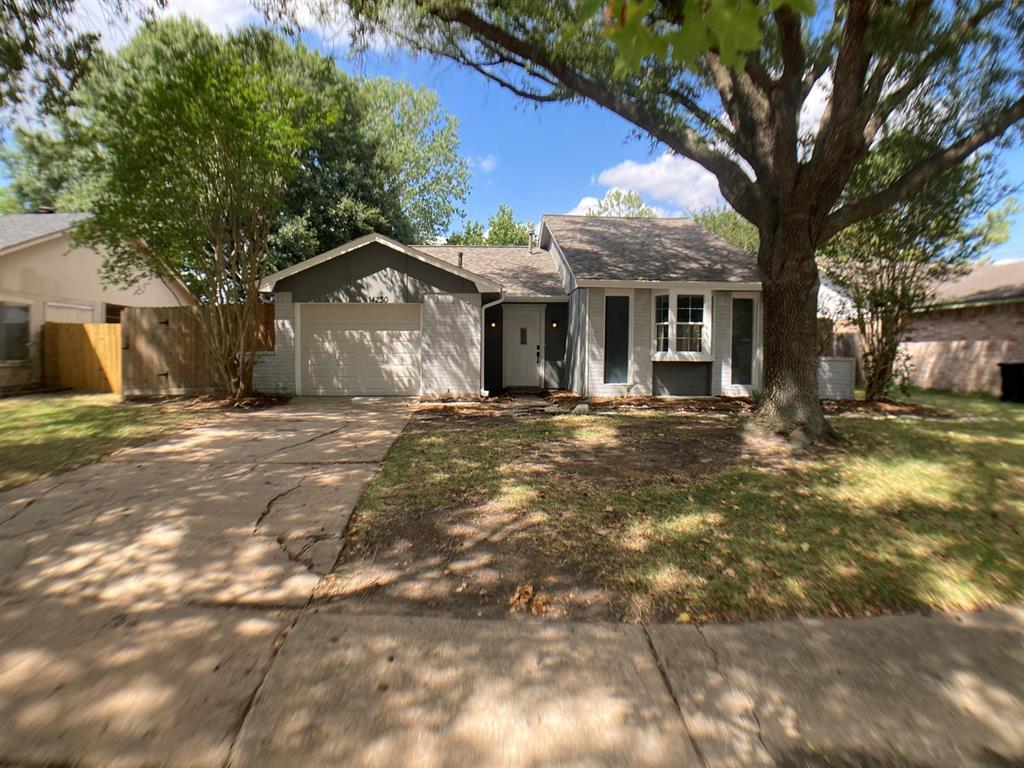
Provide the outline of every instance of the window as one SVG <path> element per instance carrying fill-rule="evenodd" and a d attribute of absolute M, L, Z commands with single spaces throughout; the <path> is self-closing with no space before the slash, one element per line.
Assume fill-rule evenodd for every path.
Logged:
<path fill-rule="evenodd" d="M 121 305 L 111 304 L 106 304 L 104 310 L 104 323 L 120 323 L 122 313 L 125 307 Z"/>
<path fill-rule="evenodd" d="M 653 323 L 651 348 L 653 359 L 665 361 L 679 360 L 684 361 L 706 361 L 711 359 L 711 292 L 685 288 L 681 290 L 667 290 L 663 293 L 653 293 L 652 319 Z"/>
<path fill-rule="evenodd" d="M 665 294 L 655 296 L 655 350 L 658 352 L 665 352 L 669 351 L 669 335 L 670 329 L 669 306 L 669 296 Z"/>
<path fill-rule="evenodd" d="M 29 306 L 4 303 L 0 303 L 0 361 L 9 362 L 20 362 L 29 360 Z"/>
<path fill-rule="evenodd" d="M 704 305 L 704 295 L 677 295 L 676 325 L 676 352 L 703 352 L 702 346 Z"/>
<path fill-rule="evenodd" d="M 610 295 L 605 297 L 605 339 L 604 384 L 621 384 L 628 383 L 629 375 L 629 314 L 630 300 L 628 296 Z"/>
<path fill-rule="evenodd" d="M 750 298 L 734 298 L 732 302 L 732 340 L 731 383 L 735 385 L 750 386 L 753 382 L 754 336 L 754 300 Z"/>

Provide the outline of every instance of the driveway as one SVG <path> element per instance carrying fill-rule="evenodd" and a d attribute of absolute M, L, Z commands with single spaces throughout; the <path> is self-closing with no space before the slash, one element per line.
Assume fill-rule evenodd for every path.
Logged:
<path fill-rule="evenodd" d="M 106 461 L 0 495 L 0 765 L 156 766 L 345 765 L 391 766 L 600 764 L 651 766 L 1012 764 L 1024 758 L 1024 610 L 1011 608 L 974 614 L 756 623 L 720 626 L 591 624 L 387 615 L 355 612 L 316 591 L 338 557 L 351 509 L 409 416 L 403 402 L 299 401 L 272 411 L 235 414 L 163 441 L 120 453 Z"/>

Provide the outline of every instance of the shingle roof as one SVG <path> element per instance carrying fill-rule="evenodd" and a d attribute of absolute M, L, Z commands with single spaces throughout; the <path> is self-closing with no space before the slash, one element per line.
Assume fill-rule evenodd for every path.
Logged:
<path fill-rule="evenodd" d="M 412 247 L 419 251 L 458 266 L 458 254 L 462 251 L 464 269 L 503 284 L 506 294 L 514 296 L 561 296 L 565 295 L 552 255 L 549 251 L 535 247 L 532 252 L 528 246 L 479 246 L 449 245 L 441 246 L 417 245 Z"/>
<path fill-rule="evenodd" d="M 81 213 L 27 213 L 25 214 L 11 214 L 0 216 L 0 250 L 4 250 L 13 246 L 63 231 L 76 222 L 86 218 L 89 214 Z"/>
<path fill-rule="evenodd" d="M 934 304 L 982 303 L 1019 298 L 1024 299 L 1024 260 L 991 264 L 984 264 L 976 266 L 968 273 L 956 279 L 940 284 L 936 290 Z"/>
<path fill-rule="evenodd" d="M 557 215 L 546 215 L 543 220 L 556 241 L 578 280 L 692 281 L 709 282 L 760 282 L 754 256 L 714 235 L 691 219 L 681 218 L 633 218 Z"/>

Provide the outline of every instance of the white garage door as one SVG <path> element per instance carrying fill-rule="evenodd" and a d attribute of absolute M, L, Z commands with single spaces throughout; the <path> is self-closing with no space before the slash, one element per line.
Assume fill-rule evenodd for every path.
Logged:
<path fill-rule="evenodd" d="M 417 395 L 420 391 L 420 357 L 421 341 L 419 304 L 393 304 L 336 303 L 332 304 L 300 304 L 300 341 L 299 350 L 301 395 Z"/>

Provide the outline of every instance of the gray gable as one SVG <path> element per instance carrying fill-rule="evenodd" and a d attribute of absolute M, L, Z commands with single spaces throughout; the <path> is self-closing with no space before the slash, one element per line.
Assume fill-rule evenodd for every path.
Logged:
<path fill-rule="evenodd" d="M 556 215 L 543 217 L 544 223 L 564 255 L 577 280 L 686 281 L 760 283 L 755 256 L 725 241 L 688 218 L 636 218 Z"/>
<path fill-rule="evenodd" d="M 12 214 L 0 216 L 0 251 L 11 247 L 43 237 L 61 232 L 71 227 L 75 223 L 87 217 L 87 213 L 29 213 L 25 214 Z"/>

